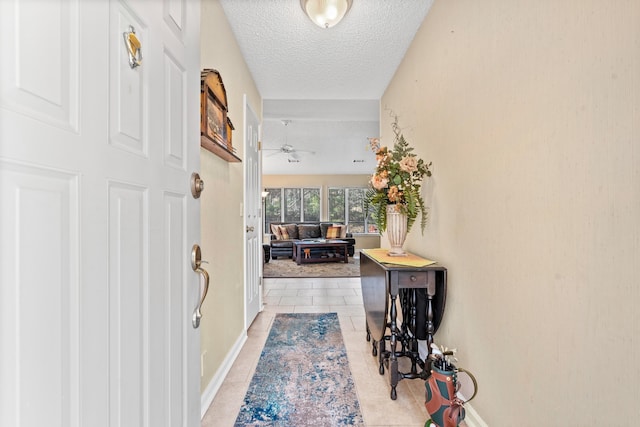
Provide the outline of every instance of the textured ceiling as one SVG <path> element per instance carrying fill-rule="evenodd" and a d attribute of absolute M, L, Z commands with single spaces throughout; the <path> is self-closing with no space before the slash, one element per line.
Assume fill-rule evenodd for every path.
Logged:
<path fill-rule="evenodd" d="M 433 0 L 354 0 L 352 8 L 338 25 L 329 29 L 319 28 L 308 19 L 302 10 L 299 0 L 219 0 L 222 6 L 259 91 L 264 100 L 262 138 L 264 151 L 263 174 L 367 174 L 372 172 L 375 165 L 374 155 L 366 149 L 367 137 L 379 135 L 379 100 L 382 95 L 431 5 Z M 290 162 L 292 155 L 270 151 L 287 143 L 299 151 L 297 155 L 299 162 Z M 286 127 L 282 120 L 291 121 Z"/>

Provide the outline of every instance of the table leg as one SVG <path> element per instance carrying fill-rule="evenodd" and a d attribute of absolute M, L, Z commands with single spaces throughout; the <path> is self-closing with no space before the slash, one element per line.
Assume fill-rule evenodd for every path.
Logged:
<path fill-rule="evenodd" d="M 409 351 L 411 354 L 411 358 L 412 362 L 411 367 L 411 373 L 416 376 L 417 370 L 416 363 L 418 348 L 417 349 L 416 326 L 416 312 L 417 294 L 417 290 L 414 288 L 410 290 L 410 326 L 411 334 L 410 338 Z"/>
<path fill-rule="evenodd" d="M 386 355 L 386 339 L 387 338 L 383 337 L 378 344 L 379 344 L 380 348 L 377 351 L 379 367 L 379 374 L 382 375 L 384 374 L 384 364 Z"/>
<path fill-rule="evenodd" d="M 390 321 L 390 352 L 389 365 L 391 388 L 391 394 L 390 396 L 392 400 L 396 400 L 397 394 L 396 388 L 399 380 L 398 364 L 396 352 L 397 348 L 397 314 L 396 301 L 397 295 L 391 294 Z"/>
<path fill-rule="evenodd" d="M 435 271 L 429 271 L 427 275 L 427 326 L 426 330 L 427 334 L 427 348 L 430 355 L 431 351 L 431 345 L 433 342 L 433 337 L 435 330 L 435 326 L 433 321 L 434 315 L 433 305 L 433 301 L 436 291 L 436 275 Z"/>

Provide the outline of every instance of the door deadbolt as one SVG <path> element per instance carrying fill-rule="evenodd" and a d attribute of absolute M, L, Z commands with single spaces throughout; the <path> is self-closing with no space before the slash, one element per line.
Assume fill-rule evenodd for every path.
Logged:
<path fill-rule="evenodd" d="M 198 173 L 194 172 L 191 176 L 191 188 L 192 196 L 196 199 L 200 197 L 201 193 L 204 189 L 204 182 L 200 177 Z"/>

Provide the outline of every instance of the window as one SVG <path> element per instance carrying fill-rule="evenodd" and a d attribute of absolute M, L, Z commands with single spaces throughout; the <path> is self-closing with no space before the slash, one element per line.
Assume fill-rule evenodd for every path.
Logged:
<path fill-rule="evenodd" d="M 329 188 L 328 193 L 329 221 L 334 222 L 341 222 L 348 225 L 348 231 L 352 233 L 378 233 L 377 228 L 371 217 L 370 212 L 365 212 L 364 205 L 365 196 L 367 188 Z"/>
<path fill-rule="evenodd" d="M 271 222 L 290 222 L 313 221 L 320 221 L 320 188 L 268 188 L 264 190 L 269 194 L 265 198 L 264 219 L 265 217 L 265 232 L 270 233 L 269 226 Z"/>
<path fill-rule="evenodd" d="M 278 222 L 282 221 L 282 194 L 281 189 L 265 189 L 269 194 L 265 197 L 264 217 L 265 223 L 265 227 L 264 229 L 266 233 L 271 233 L 270 226 L 270 222 Z"/>
<path fill-rule="evenodd" d="M 328 218 L 330 222 L 340 222 L 346 224 L 345 203 L 345 197 L 346 189 L 342 188 L 329 188 L 328 193 L 328 198 L 329 218 Z"/>
<path fill-rule="evenodd" d="M 320 188 L 303 188 L 303 217 L 304 221 L 320 221 Z"/>
<path fill-rule="evenodd" d="M 298 222 L 302 220 L 301 214 L 302 210 L 301 189 L 299 188 L 283 188 L 284 194 L 283 204 L 284 208 L 283 217 L 283 221 L 288 222 Z"/>
<path fill-rule="evenodd" d="M 275 222 L 321 222 L 321 195 L 320 188 L 266 188 L 267 195 L 264 202 L 265 233 L 270 233 L 270 223 Z M 371 217 L 370 213 L 364 211 L 364 200 L 367 188 L 358 188 L 333 187 L 328 189 L 326 202 L 328 207 L 328 217 L 326 221 L 346 224 L 350 233 L 378 233 L 377 228 Z"/>
<path fill-rule="evenodd" d="M 352 233 L 364 233 L 366 229 L 365 226 L 365 221 L 366 217 L 364 209 L 364 189 L 347 189 L 347 194 L 348 194 L 346 206 L 347 206 L 349 230 L 350 229 Z"/>

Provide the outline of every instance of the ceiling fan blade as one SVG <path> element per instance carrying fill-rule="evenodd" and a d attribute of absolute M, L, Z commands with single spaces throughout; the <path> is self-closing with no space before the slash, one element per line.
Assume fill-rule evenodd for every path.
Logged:
<path fill-rule="evenodd" d="M 296 160 L 300 159 L 299 158 L 298 152 L 295 150 L 293 151 L 291 151 L 288 153 L 290 157 Z"/>

